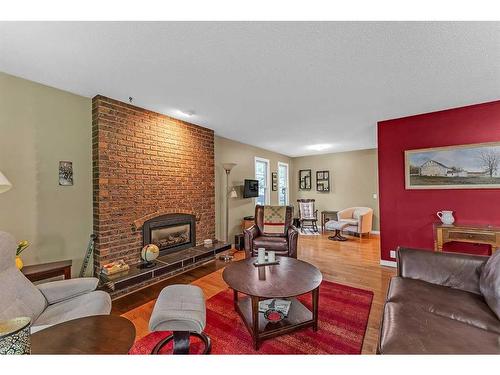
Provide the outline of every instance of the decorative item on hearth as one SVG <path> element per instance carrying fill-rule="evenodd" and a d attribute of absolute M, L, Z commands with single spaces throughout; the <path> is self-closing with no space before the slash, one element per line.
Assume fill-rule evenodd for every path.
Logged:
<path fill-rule="evenodd" d="M 141 253 L 141 257 L 144 262 L 142 266 L 146 268 L 149 268 L 154 266 L 155 264 L 154 260 L 159 256 L 159 248 L 157 245 L 153 244 L 148 244 L 143 247 Z"/>
<path fill-rule="evenodd" d="M 12 188 L 12 185 L 8 179 L 0 172 L 0 193 L 6 192 Z"/>
<path fill-rule="evenodd" d="M 127 271 L 129 270 L 129 266 L 128 266 L 123 259 L 121 259 L 110 263 L 103 266 L 101 270 L 102 273 L 108 276 L 111 275 L 121 272 Z"/>
<path fill-rule="evenodd" d="M 11 354 L 30 354 L 31 350 L 30 328 L 31 320 L 29 317 L 20 317 L 4 321 L 0 321 L 0 355 Z"/>
<path fill-rule="evenodd" d="M 16 250 L 16 256 L 15 261 L 16 267 L 20 270 L 23 268 L 24 264 L 20 255 L 26 248 L 30 246 L 29 242 L 25 240 L 23 240 L 19 242 Z"/>

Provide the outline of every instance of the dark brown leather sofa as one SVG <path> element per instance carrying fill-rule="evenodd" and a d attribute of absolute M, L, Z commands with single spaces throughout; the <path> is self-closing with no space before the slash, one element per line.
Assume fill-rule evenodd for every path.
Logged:
<path fill-rule="evenodd" d="M 247 258 L 254 256 L 257 256 L 257 248 L 264 248 L 269 251 L 275 251 L 277 256 L 287 256 L 297 258 L 297 250 L 298 230 L 292 225 L 293 215 L 293 206 L 287 206 L 286 211 L 285 226 L 285 230 L 283 234 L 267 234 L 263 233 L 264 224 L 264 206 L 257 205 L 255 209 L 255 224 L 244 231 L 245 241 L 245 253 Z"/>
<path fill-rule="evenodd" d="M 377 353 L 389 354 L 500 354 L 500 320 L 486 302 L 480 288 L 480 276 L 488 257 L 451 253 L 445 253 L 405 248 L 399 248 L 397 252 L 398 266 L 398 275 L 391 280 L 383 315 Z M 493 287 L 495 291 L 500 287 L 497 280 Z"/>

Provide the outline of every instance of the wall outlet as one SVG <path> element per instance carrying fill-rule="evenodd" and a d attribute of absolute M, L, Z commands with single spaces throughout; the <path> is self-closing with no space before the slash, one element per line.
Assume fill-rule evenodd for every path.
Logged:
<path fill-rule="evenodd" d="M 373 199 L 377 199 L 377 195 L 375 192 L 373 195 Z"/>
<path fill-rule="evenodd" d="M 396 252 L 395 250 L 391 250 L 390 253 L 390 257 L 395 259 L 396 257 Z"/>

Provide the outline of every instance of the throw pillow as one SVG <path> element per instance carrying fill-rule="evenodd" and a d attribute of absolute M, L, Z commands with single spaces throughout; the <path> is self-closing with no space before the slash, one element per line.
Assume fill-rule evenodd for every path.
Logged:
<path fill-rule="evenodd" d="M 497 316 L 500 320 L 500 251 L 496 251 L 489 259 L 484 266 L 480 276 L 480 290 L 484 297 L 488 305 L 493 311 Z"/>

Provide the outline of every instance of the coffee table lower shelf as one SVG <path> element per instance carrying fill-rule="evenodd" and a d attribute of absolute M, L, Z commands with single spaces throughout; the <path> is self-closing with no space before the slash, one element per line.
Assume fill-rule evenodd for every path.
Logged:
<path fill-rule="evenodd" d="M 253 346 L 255 350 L 258 350 L 260 343 L 264 340 L 281 335 L 283 335 L 301 329 L 312 327 L 314 331 L 317 331 L 317 295 L 315 300 L 314 294 L 319 292 L 316 288 L 313 292 L 313 311 L 311 311 L 295 298 L 288 298 L 292 301 L 289 312 L 287 317 L 278 322 L 271 322 L 265 319 L 264 314 L 258 311 L 258 305 L 260 300 L 264 300 L 264 298 L 245 296 L 238 299 L 238 293 L 234 290 L 234 304 L 235 310 L 239 313 L 253 340 Z M 254 326 L 254 315 L 256 315 L 258 324 Z"/>

